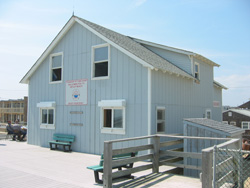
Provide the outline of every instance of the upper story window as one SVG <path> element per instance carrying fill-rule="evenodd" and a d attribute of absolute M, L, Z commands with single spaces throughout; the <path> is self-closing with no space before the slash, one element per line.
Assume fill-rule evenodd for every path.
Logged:
<path fill-rule="evenodd" d="M 56 53 L 51 55 L 50 58 L 50 83 L 55 83 L 62 82 L 63 72 L 63 54 L 62 52 L 60 53 Z"/>
<path fill-rule="evenodd" d="M 156 113 L 157 117 L 157 133 L 164 133 L 165 131 L 165 107 L 157 107 L 157 115 Z"/>
<path fill-rule="evenodd" d="M 92 79 L 105 79 L 109 78 L 109 68 L 110 64 L 109 51 L 109 45 L 107 44 L 102 44 L 104 45 L 93 46 L 92 49 Z"/>
<path fill-rule="evenodd" d="M 200 74 L 199 65 L 196 61 L 194 67 L 194 74 L 195 78 L 199 80 L 200 78 Z"/>
<path fill-rule="evenodd" d="M 232 117 L 230 116 L 232 116 L 232 112 L 228 112 L 228 116 Z"/>

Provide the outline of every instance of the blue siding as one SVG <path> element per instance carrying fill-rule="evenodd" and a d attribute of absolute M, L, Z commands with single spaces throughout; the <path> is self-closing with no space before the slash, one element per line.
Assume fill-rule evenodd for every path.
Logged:
<path fill-rule="evenodd" d="M 147 81 L 147 69 L 135 61 L 112 46 L 110 48 L 111 52 L 110 63 L 111 67 L 110 72 L 110 78 L 105 80 L 91 80 L 91 50 L 92 46 L 106 43 L 106 42 L 76 23 L 68 32 L 51 52 L 51 54 L 59 52 L 63 52 L 63 83 L 55 84 L 49 84 L 49 58 L 48 56 L 32 76 L 29 83 L 29 122 L 28 143 L 41 146 L 48 147 L 48 141 L 52 139 L 53 133 L 63 133 L 76 135 L 76 140 L 73 146 L 73 150 L 76 151 L 99 154 L 103 152 L 103 141 L 138 136 L 143 136 L 147 134 L 147 129 L 144 128 L 147 123 L 147 108 Z M 126 99 L 126 135 L 101 134 L 100 130 L 100 109 L 98 106 L 98 101 L 105 100 L 111 100 L 114 99 Z M 65 106 L 65 82 L 68 80 L 76 80 L 79 79 L 88 79 L 88 104 L 84 106 Z M 45 101 L 56 101 L 56 130 L 50 130 L 40 129 L 39 124 L 39 109 L 36 104 Z M 71 111 L 82 111 L 84 114 L 70 114 Z M 72 126 L 71 123 L 82 123 L 84 126 Z"/>
<path fill-rule="evenodd" d="M 152 120 L 151 124 L 152 128 L 152 134 L 156 134 L 156 110 L 157 106 L 165 107 L 166 111 L 166 125 L 165 130 L 167 134 L 176 133 L 183 133 L 183 124 L 182 122 L 183 118 L 200 118 L 204 117 L 207 109 L 211 109 L 212 113 L 212 119 L 219 121 L 221 121 L 221 111 L 213 109 L 214 92 L 213 79 L 213 68 L 211 65 L 207 64 L 195 59 L 194 61 L 200 63 L 200 83 L 195 83 L 193 80 L 180 77 L 159 71 L 152 71 Z"/>
<path fill-rule="evenodd" d="M 188 55 L 183 54 L 171 51 L 166 50 L 159 48 L 147 45 L 142 45 L 144 46 L 150 50 L 157 54 L 171 63 L 180 68 L 186 72 L 190 74 L 192 74 L 192 68 L 191 61 L 188 56 Z"/>

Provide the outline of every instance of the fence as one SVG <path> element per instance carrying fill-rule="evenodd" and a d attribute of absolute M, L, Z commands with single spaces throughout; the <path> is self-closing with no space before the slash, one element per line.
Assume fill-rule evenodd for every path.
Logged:
<path fill-rule="evenodd" d="M 205 150 L 201 153 L 193 152 L 183 152 L 183 146 L 184 140 L 190 139 L 199 140 L 219 140 L 228 141 L 220 145 L 226 147 L 239 148 L 239 139 L 218 138 L 196 137 L 181 136 L 165 135 L 151 135 L 153 136 L 148 136 L 132 138 L 109 141 L 104 141 L 104 159 L 103 182 L 103 187 L 110 188 L 112 187 L 112 179 L 114 178 L 126 176 L 130 175 L 132 173 L 139 172 L 144 170 L 151 169 L 153 173 L 159 173 L 159 166 L 164 165 L 173 166 L 181 168 L 190 169 L 202 170 L 203 177 L 202 180 L 202 188 L 211 188 L 213 176 L 212 172 L 213 156 L 213 148 L 209 148 Z M 118 143 L 132 141 L 139 141 L 144 140 L 150 139 L 151 142 L 147 144 L 142 144 L 138 146 L 130 147 L 125 148 L 113 149 L 113 144 Z M 119 166 L 145 160 L 152 161 L 149 163 L 144 165 L 138 166 L 128 169 L 121 170 L 113 172 L 111 167 Z M 138 152 L 140 151 L 144 151 L 144 154 L 129 158 L 130 159 L 112 160 L 112 156 L 127 153 L 134 152 Z M 192 165 L 188 165 L 183 162 L 185 158 L 197 159 L 202 160 L 202 166 Z M 161 138 L 168 139 L 170 140 L 166 141 L 160 142 Z"/>
<path fill-rule="evenodd" d="M 213 187 L 216 188 L 230 188 L 234 187 L 245 188 L 250 188 L 250 152 L 248 151 L 225 149 L 217 148 L 215 145 L 214 150 L 213 178 Z"/>

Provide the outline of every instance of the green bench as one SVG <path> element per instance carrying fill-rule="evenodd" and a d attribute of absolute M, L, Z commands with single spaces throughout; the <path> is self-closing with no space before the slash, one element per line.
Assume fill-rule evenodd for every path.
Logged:
<path fill-rule="evenodd" d="M 58 145 L 62 145 L 65 152 L 66 151 L 71 151 L 71 145 L 74 141 L 75 140 L 75 136 L 74 135 L 70 135 L 62 134 L 55 133 L 54 135 L 53 133 L 53 140 L 55 141 L 49 141 L 50 149 L 53 150 L 58 149 L 57 147 Z M 55 145 L 55 147 L 54 148 L 51 146 Z M 68 147 L 68 150 L 66 150 L 66 147 Z"/>
<path fill-rule="evenodd" d="M 99 184 L 103 184 L 103 179 L 102 181 L 99 177 L 99 173 L 103 173 L 103 167 L 104 157 L 102 153 L 101 158 L 99 164 L 100 165 L 96 165 L 87 167 L 87 169 L 93 170 L 94 172 L 95 182 Z M 134 157 L 139 153 L 137 152 L 134 153 L 132 152 L 130 153 L 115 155 L 112 157 L 112 160 L 116 160 L 129 158 Z M 127 168 L 133 168 L 133 163 L 129 163 L 131 164 L 127 164 L 119 166 L 112 167 L 112 169 L 115 169 L 122 170 L 122 167 Z M 131 175 L 130 175 L 125 176 L 131 178 Z"/>

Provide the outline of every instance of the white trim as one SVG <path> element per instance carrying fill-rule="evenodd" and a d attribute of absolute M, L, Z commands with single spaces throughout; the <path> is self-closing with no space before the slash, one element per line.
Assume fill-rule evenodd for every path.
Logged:
<path fill-rule="evenodd" d="M 26 85 L 29 81 L 29 79 L 38 68 L 40 65 L 51 52 L 60 41 L 63 37 L 73 25 L 75 23 L 75 19 L 76 18 L 72 17 L 71 18 L 66 24 L 63 28 L 58 34 L 47 48 L 43 53 L 32 67 L 22 79 L 20 82 L 21 83 L 26 83 Z"/>
<path fill-rule="evenodd" d="M 37 103 L 37 107 L 42 108 L 54 108 L 56 106 L 56 102 L 54 101 L 49 101 L 47 102 L 43 102 Z"/>
<path fill-rule="evenodd" d="M 210 119 L 212 119 L 212 113 L 211 109 L 206 109 L 205 114 L 205 118 Z M 210 112 L 210 118 L 207 117 L 207 113 Z"/>
<path fill-rule="evenodd" d="M 242 121 L 241 124 L 241 128 L 245 130 L 249 130 L 250 128 L 250 121 Z M 243 123 L 247 123 L 248 128 L 247 129 L 243 128 Z"/>
<path fill-rule="evenodd" d="M 76 18 L 75 17 L 75 21 L 86 28 L 87 29 L 105 41 L 116 48 L 130 57 L 140 63 L 144 66 L 149 68 L 151 69 L 155 68 L 153 66 L 144 61 L 128 51 L 123 48 L 115 43 L 104 36 L 100 34 L 100 33 L 93 29 L 89 26 L 81 21 L 80 19 Z"/>
<path fill-rule="evenodd" d="M 103 100 L 98 102 L 98 106 L 101 107 L 100 118 L 100 125 L 101 133 L 108 134 L 123 134 L 123 136 L 126 132 L 126 111 L 126 101 L 123 99 L 119 100 Z M 114 110 L 118 110 L 122 110 L 123 120 L 122 118 L 122 123 L 123 127 L 121 128 L 114 128 L 113 126 L 114 120 L 113 118 Z M 112 110 L 112 122 L 111 128 L 107 128 L 103 127 L 103 120 L 104 116 L 103 113 L 105 109 L 109 109 Z"/>
<path fill-rule="evenodd" d="M 110 49 L 110 45 L 107 43 L 103 44 L 101 44 L 92 46 L 91 51 L 91 80 L 98 80 L 109 79 L 110 77 L 110 70 L 111 64 L 110 66 L 111 61 L 110 54 L 111 56 L 110 51 L 111 51 Z M 94 70 L 95 72 L 94 65 L 95 63 L 99 63 L 99 62 L 95 62 L 94 59 L 95 49 L 103 47 L 107 47 L 106 46 L 108 47 L 108 76 L 96 77 L 94 77 Z M 104 61 L 100 61 L 100 64 L 102 62 Z"/>
<path fill-rule="evenodd" d="M 166 108 L 163 106 L 157 106 L 156 109 L 156 132 L 157 134 L 161 133 L 165 133 L 166 127 L 165 128 L 166 124 Z M 158 110 L 162 110 L 163 111 L 164 109 L 164 119 L 161 120 L 164 121 L 164 131 L 158 131 L 158 120 L 159 122 L 158 117 Z"/>
<path fill-rule="evenodd" d="M 149 135 L 153 134 L 151 132 L 151 114 L 152 116 L 151 112 L 152 104 L 151 105 L 152 92 L 151 94 L 152 90 L 151 91 L 152 83 L 152 73 L 150 68 L 148 68 L 148 92 L 147 90 L 148 94 L 148 135 Z M 149 141 L 150 143 L 150 140 Z"/>
<path fill-rule="evenodd" d="M 56 111 L 55 107 L 40 107 L 39 110 L 39 121 L 40 129 L 55 129 L 56 112 Z M 53 124 L 48 124 L 48 122 L 46 124 L 42 124 L 42 118 L 41 120 L 42 116 L 42 110 L 47 110 L 48 113 L 48 110 L 53 110 Z M 48 119 L 46 120 L 48 121 Z"/>
<path fill-rule="evenodd" d="M 125 107 L 126 105 L 126 101 L 123 99 L 119 99 L 121 100 L 102 100 L 98 102 L 98 106 L 101 107 L 112 107 L 110 108 L 119 107 Z"/>
<path fill-rule="evenodd" d="M 197 62 L 195 62 L 194 65 L 193 70 L 194 68 L 194 73 L 193 74 L 195 79 L 201 80 L 200 79 L 200 64 Z M 198 66 L 198 70 L 197 75 L 198 73 L 198 78 L 195 77 L 196 72 L 195 68 L 196 64 Z"/>
<path fill-rule="evenodd" d="M 63 81 L 63 73 L 64 71 L 63 66 L 64 62 L 63 64 L 64 59 L 63 52 L 59 52 L 51 54 L 50 53 L 49 64 L 49 84 L 53 84 L 62 83 Z M 52 81 L 52 58 L 56 56 L 60 56 L 62 57 L 61 62 L 62 60 L 61 65 L 60 69 L 61 67 L 61 80 L 57 81 Z"/>

